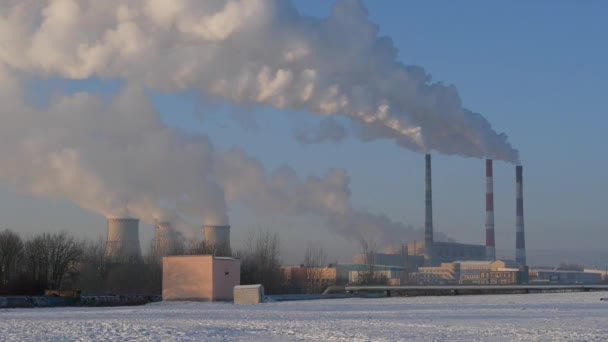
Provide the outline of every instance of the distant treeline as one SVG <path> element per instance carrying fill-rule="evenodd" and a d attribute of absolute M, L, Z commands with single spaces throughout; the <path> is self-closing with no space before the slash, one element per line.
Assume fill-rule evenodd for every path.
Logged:
<path fill-rule="evenodd" d="M 162 294 L 162 256 L 171 255 L 213 254 L 226 256 L 233 255 L 241 260 L 241 284 L 263 283 L 267 293 L 281 293 L 284 289 L 284 276 L 280 266 L 280 242 L 277 234 L 261 230 L 250 234 L 244 248 L 232 254 L 229 250 L 207 246 L 201 242 L 181 243 L 159 252 L 153 242 L 143 258 L 118 259 L 106 257 L 104 240 L 79 240 L 68 232 L 44 233 L 25 238 L 10 230 L 0 231 L 0 295 L 42 295 L 46 289 L 61 290 L 80 289 L 83 295 L 129 294 Z"/>

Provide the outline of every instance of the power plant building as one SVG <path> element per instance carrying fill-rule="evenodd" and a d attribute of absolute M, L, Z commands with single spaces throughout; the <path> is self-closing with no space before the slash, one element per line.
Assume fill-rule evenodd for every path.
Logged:
<path fill-rule="evenodd" d="M 509 266 L 504 265 L 500 266 L 501 261 L 496 261 L 495 248 L 494 214 L 493 171 L 492 160 L 486 160 L 485 167 L 486 182 L 485 207 L 486 211 L 485 232 L 485 245 L 481 245 L 434 241 L 432 209 L 432 190 L 431 157 L 428 153 L 425 157 L 425 236 L 424 240 L 411 241 L 407 243 L 407 258 L 413 261 L 421 257 L 424 261 L 419 267 L 410 267 L 413 262 L 407 262 L 409 272 L 417 272 L 418 276 L 430 281 L 453 282 L 458 279 L 459 283 L 494 284 L 528 283 L 528 270 L 526 262 L 523 208 L 523 169 L 521 165 L 516 165 L 516 247 L 515 262 L 508 262 Z M 453 265 L 458 262 L 458 266 Z"/>
<path fill-rule="evenodd" d="M 450 242 L 432 242 L 429 246 L 427 242 L 422 240 L 423 241 L 411 241 L 407 243 L 407 250 L 409 255 L 418 256 L 422 256 L 425 261 L 425 265 L 429 266 L 434 265 L 438 265 L 442 263 L 451 262 L 455 260 L 486 260 L 486 247 L 482 245 L 469 244 Z"/>
<path fill-rule="evenodd" d="M 440 242 L 434 241 L 432 207 L 432 181 L 431 156 L 427 153 L 425 156 L 425 239 L 418 241 L 409 241 L 407 244 L 407 255 L 415 257 L 423 257 L 425 266 L 437 266 L 443 263 L 451 262 L 455 260 L 487 260 L 487 247 L 483 245 L 479 245 L 450 242 Z"/>

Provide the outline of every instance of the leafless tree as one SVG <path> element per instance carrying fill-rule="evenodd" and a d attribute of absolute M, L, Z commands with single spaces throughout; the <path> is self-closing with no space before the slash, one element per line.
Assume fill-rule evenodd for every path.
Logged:
<path fill-rule="evenodd" d="M 162 259 L 164 256 L 185 255 L 197 254 L 192 252 L 198 249 L 198 243 L 190 243 L 190 245 L 186 245 L 186 241 L 181 233 L 176 232 L 170 236 L 172 237 L 161 243 L 155 240 L 151 241 L 149 252 L 144 258 L 144 263 L 150 265 L 155 264 L 160 267 L 162 264 Z"/>
<path fill-rule="evenodd" d="M 189 245 L 185 248 L 186 254 L 191 255 L 212 255 L 216 256 L 229 257 L 233 255 L 228 244 L 218 243 L 220 244 L 213 244 L 206 241 L 190 240 Z"/>
<path fill-rule="evenodd" d="M 35 281 L 44 284 L 50 289 L 60 289 L 63 278 L 67 274 L 71 267 L 75 267 L 83 252 L 81 247 L 74 237 L 66 232 L 58 233 L 44 233 L 26 241 L 24 248 L 24 255 L 25 267 L 30 277 Z"/>
<path fill-rule="evenodd" d="M 320 293 L 324 284 L 322 284 L 323 272 L 323 268 L 326 264 L 327 257 L 325 251 L 320 244 L 316 244 L 309 242 L 307 245 L 303 264 L 305 268 L 305 289 L 306 293 Z"/>
<path fill-rule="evenodd" d="M 359 283 L 363 285 L 387 284 L 387 277 L 382 275 L 378 275 L 375 271 L 376 260 L 376 256 L 378 253 L 379 248 L 378 244 L 373 236 L 364 236 L 359 239 L 361 251 L 364 256 L 364 270 L 359 273 Z"/>
<path fill-rule="evenodd" d="M 17 268 L 17 264 L 23 252 L 23 243 L 20 236 L 7 229 L 0 233 L 0 285 L 7 285 L 10 280 L 16 276 Z"/>
<path fill-rule="evenodd" d="M 283 274 L 280 265 L 280 241 L 277 233 L 272 233 L 268 231 L 259 230 L 250 234 L 246 241 L 244 249 L 238 252 L 237 256 L 241 261 L 241 284 L 263 284 L 266 293 L 276 293 L 280 292 L 283 282 Z"/>
<path fill-rule="evenodd" d="M 76 287 L 82 290 L 82 294 L 87 295 L 97 295 L 105 293 L 104 289 L 108 271 L 109 264 L 107 261 L 105 254 L 105 241 L 101 238 L 96 240 L 86 241 L 82 241 L 82 247 L 83 253 L 79 267 L 78 277 L 76 281 Z"/>

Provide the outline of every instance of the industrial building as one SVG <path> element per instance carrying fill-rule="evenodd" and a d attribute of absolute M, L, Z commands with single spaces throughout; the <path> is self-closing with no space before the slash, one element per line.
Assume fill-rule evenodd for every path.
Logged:
<path fill-rule="evenodd" d="M 574 271 L 566 270 L 544 269 L 529 269 L 530 283 L 543 284 L 597 284 L 602 282 L 602 274 L 596 272 Z"/>
<path fill-rule="evenodd" d="M 473 285 L 487 285 L 494 284 L 511 285 L 519 283 L 521 275 L 516 263 L 517 262 L 505 260 L 489 261 L 482 260 L 480 261 L 457 261 L 446 263 L 442 263 L 438 266 L 421 267 L 411 275 L 417 284 L 450 284 Z"/>
<path fill-rule="evenodd" d="M 482 245 L 467 244 L 450 242 L 431 242 L 429 246 L 428 241 L 411 241 L 407 243 L 407 250 L 409 255 L 416 256 L 422 256 L 425 261 L 425 266 L 435 266 L 440 264 L 457 260 L 477 260 L 481 261 L 486 259 L 486 247 Z"/>
<path fill-rule="evenodd" d="M 416 263 L 416 258 L 423 258 L 425 267 L 439 266 L 444 263 L 449 263 L 457 260 L 480 261 L 487 261 L 492 262 L 496 260 L 495 249 L 494 201 L 493 184 L 493 162 L 489 159 L 485 162 L 486 185 L 486 193 L 485 210 L 486 214 L 485 231 L 485 245 L 481 245 L 435 241 L 433 230 L 432 193 L 432 179 L 431 156 L 426 153 L 425 158 L 425 240 L 409 241 L 407 245 L 408 260 L 415 261 L 407 263 L 410 271 L 416 271 L 416 267 L 409 267 Z M 521 165 L 516 165 L 516 260 L 518 269 L 523 272 L 526 266 L 525 241 L 523 211 L 523 169 Z M 526 281 L 524 276 L 520 281 Z"/>
<path fill-rule="evenodd" d="M 371 262 L 375 265 L 393 266 L 400 267 L 405 267 L 406 261 L 406 254 L 374 253 L 370 256 Z M 352 255 L 352 264 L 367 264 L 368 262 L 366 254 L 362 253 Z"/>
<path fill-rule="evenodd" d="M 409 241 L 407 244 L 407 255 L 412 256 L 423 257 L 425 266 L 437 266 L 442 263 L 451 262 L 455 260 L 487 260 L 487 250 L 486 246 L 480 245 L 456 243 L 454 242 L 434 242 L 432 204 L 432 177 L 431 158 L 430 154 L 425 154 L 425 240 Z"/>
<path fill-rule="evenodd" d="M 233 300 L 233 287 L 240 284 L 240 260 L 226 257 L 215 257 L 211 255 L 193 255 L 191 256 L 171 256 L 163 258 L 162 291 L 163 300 L 229 301 Z"/>

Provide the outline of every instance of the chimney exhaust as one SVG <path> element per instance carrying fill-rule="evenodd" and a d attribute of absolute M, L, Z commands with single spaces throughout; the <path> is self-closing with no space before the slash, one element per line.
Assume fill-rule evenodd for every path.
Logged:
<path fill-rule="evenodd" d="M 523 195 L 523 167 L 519 164 L 516 168 L 516 262 L 522 267 L 526 266 L 525 238 L 524 229 Z"/>
<path fill-rule="evenodd" d="M 425 158 L 425 245 L 428 246 L 433 243 L 433 233 L 432 210 L 432 188 L 431 155 L 426 153 Z"/>
<path fill-rule="evenodd" d="M 485 224 L 486 244 L 486 256 L 487 260 L 492 261 L 496 261 L 495 248 L 495 241 L 494 208 L 493 185 L 493 161 L 487 158 L 486 163 L 486 220 Z"/>

